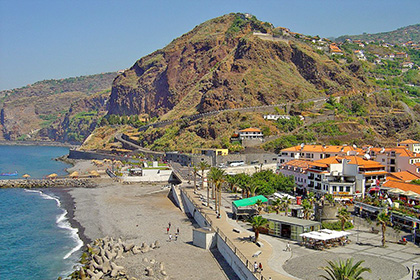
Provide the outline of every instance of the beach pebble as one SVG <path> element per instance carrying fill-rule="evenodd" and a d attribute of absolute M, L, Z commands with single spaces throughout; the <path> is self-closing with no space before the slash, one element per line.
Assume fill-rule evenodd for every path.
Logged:
<path fill-rule="evenodd" d="M 150 267 L 146 267 L 145 271 L 146 269 L 146 275 L 149 276 L 154 276 L 154 272 L 152 268 Z"/>

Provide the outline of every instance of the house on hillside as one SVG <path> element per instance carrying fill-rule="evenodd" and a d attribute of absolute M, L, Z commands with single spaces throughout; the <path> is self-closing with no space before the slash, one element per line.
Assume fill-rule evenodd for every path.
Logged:
<path fill-rule="evenodd" d="M 241 140 L 254 139 L 263 139 L 263 134 L 261 130 L 257 128 L 245 128 L 247 129 L 240 130 L 238 133 L 239 137 Z"/>
<path fill-rule="evenodd" d="M 343 55 L 343 51 L 338 47 L 336 43 L 332 43 L 332 45 L 331 43 L 329 47 L 330 49 L 330 53 L 333 55 Z"/>
<path fill-rule="evenodd" d="M 408 139 L 401 142 L 397 143 L 397 146 L 404 147 L 405 147 L 410 151 L 416 153 L 420 153 L 420 142 L 410 139 Z"/>

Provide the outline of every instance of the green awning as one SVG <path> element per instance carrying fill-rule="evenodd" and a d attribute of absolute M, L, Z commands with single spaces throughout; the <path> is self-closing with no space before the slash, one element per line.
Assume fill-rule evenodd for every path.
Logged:
<path fill-rule="evenodd" d="M 232 202 L 233 205 L 238 208 L 239 207 L 244 207 L 256 204 L 257 201 L 260 200 L 263 202 L 267 202 L 268 200 L 267 198 L 262 195 L 258 195 L 260 196 L 256 196 L 244 199 L 238 200 Z"/>

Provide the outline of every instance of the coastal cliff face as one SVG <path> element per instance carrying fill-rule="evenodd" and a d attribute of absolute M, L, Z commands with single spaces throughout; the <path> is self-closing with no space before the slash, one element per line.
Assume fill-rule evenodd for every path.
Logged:
<path fill-rule="evenodd" d="M 88 112 L 94 111 L 98 113 L 103 111 L 105 107 L 105 103 L 104 98 L 108 99 L 112 82 L 118 73 L 108 73 L 57 80 L 48 80 L 39 82 L 17 89 L 2 91 L 0 93 L 0 140 L 46 140 L 63 141 L 68 139 L 67 134 L 74 132 L 65 127 L 69 120 L 75 113 Z M 83 135 L 84 132 L 83 127 L 79 127 Z M 95 128 L 94 124 L 89 132 Z M 71 141 L 78 141 L 81 139 L 74 139 Z"/>
<path fill-rule="evenodd" d="M 300 100 L 322 95 L 326 92 L 332 93 L 352 91 L 358 91 L 367 87 L 352 71 L 338 66 L 335 62 L 319 54 L 303 43 L 286 36 L 272 37 L 273 29 L 271 25 L 241 14 L 229 14 L 206 22 L 196 27 L 191 31 L 176 39 L 164 48 L 138 60 L 133 66 L 114 80 L 108 107 L 109 114 L 130 115 L 147 113 L 151 116 L 161 116 L 162 119 L 228 108 L 274 104 L 292 100 Z M 260 36 L 261 32 L 265 32 L 265 36 Z"/>

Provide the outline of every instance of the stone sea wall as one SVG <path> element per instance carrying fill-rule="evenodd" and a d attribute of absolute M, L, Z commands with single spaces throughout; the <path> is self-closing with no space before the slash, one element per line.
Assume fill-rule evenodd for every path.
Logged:
<path fill-rule="evenodd" d="M 0 188 L 45 188 L 56 187 L 54 188 L 61 187 L 81 187 L 88 188 L 95 187 L 96 183 L 91 179 L 72 179 L 70 178 L 60 179 L 28 179 L 6 180 L 0 180 Z"/>

